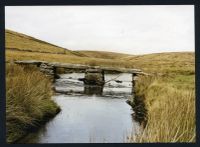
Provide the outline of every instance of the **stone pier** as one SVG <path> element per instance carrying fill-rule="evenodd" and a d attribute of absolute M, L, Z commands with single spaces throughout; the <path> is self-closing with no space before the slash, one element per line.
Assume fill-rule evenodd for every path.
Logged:
<path fill-rule="evenodd" d="M 138 75 L 136 73 L 132 73 L 132 93 L 134 98 L 135 94 L 135 88 L 136 80 Z"/>
<path fill-rule="evenodd" d="M 105 81 L 104 75 L 104 71 L 101 69 L 86 69 L 85 74 L 85 76 L 84 83 L 88 85 L 97 85 L 101 86 L 104 85 Z"/>

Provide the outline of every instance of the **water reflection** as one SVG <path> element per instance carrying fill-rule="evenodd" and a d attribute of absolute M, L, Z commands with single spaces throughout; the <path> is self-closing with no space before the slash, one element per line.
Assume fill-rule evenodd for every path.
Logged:
<path fill-rule="evenodd" d="M 105 77 L 105 82 L 106 82 L 104 86 L 86 85 L 84 85 L 83 81 L 78 80 L 84 78 L 84 74 L 82 73 L 73 73 L 71 74 L 66 74 L 60 75 L 61 78 L 56 80 L 55 84 L 55 88 L 56 92 L 64 94 L 81 94 L 92 95 L 111 96 L 117 96 L 126 98 L 131 95 L 132 95 L 132 78 L 131 74 L 106 74 Z M 114 78 L 119 77 L 116 79 Z M 114 79 L 116 80 L 111 80 Z"/>
<path fill-rule="evenodd" d="M 89 95 L 102 95 L 103 91 L 103 86 L 96 86 L 88 85 L 84 85 L 84 94 Z"/>

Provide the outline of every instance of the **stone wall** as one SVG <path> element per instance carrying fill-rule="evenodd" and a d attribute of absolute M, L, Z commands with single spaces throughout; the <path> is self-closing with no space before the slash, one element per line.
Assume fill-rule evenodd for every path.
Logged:
<path fill-rule="evenodd" d="M 55 67 L 52 66 L 47 64 L 48 63 L 43 63 L 41 64 L 40 64 L 39 68 L 41 72 L 43 72 L 46 76 L 51 78 L 52 79 L 56 78 L 55 77 L 56 72 L 55 74 L 56 71 L 55 70 Z"/>

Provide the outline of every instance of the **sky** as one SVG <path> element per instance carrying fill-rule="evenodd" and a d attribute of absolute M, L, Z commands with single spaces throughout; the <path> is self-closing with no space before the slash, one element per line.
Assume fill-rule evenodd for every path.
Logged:
<path fill-rule="evenodd" d="M 92 50 L 116 52 L 123 53 L 134 54 L 136 55 L 143 54 L 166 52 L 194 51 L 194 5 L 173 5 L 149 6 L 125 5 L 123 6 L 5 6 L 5 28 L 11 30 L 29 35 L 34 37 L 54 44 L 71 50 Z"/>

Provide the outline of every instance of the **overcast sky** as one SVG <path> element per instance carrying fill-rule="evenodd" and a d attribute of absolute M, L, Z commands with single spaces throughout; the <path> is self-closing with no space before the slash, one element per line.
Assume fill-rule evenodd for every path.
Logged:
<path fill-rule="evenodd" d="M 5 24 L 7 29 L 27 34 L 39 39 L 55 44 L 59 46 L 73 50 L 97 50 L 117 52 L 133 54 L 141 54 L 163 52 L 190 51 L 194 51 L 194 6 L 188 5 L 183 6 L 179 5 L 180 6 L 6 6 L 5 11 Z"/>

